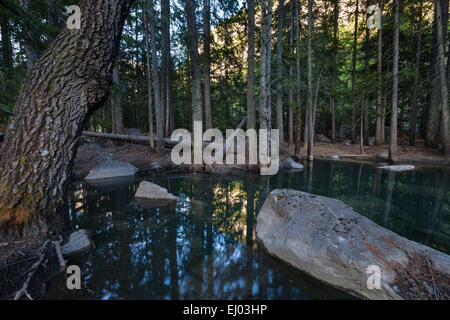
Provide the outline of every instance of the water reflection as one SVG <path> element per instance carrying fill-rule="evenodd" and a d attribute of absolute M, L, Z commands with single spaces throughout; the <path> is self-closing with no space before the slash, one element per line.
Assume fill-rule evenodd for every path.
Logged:
<path fill-rule="evenodd" d="M 179 197 L 176 205 L 144 209 L 132 198 L 140 182 L 116 184 L 114 189 L 77 183 L 71 194 L 69 216 L 73 228 L 84 228 L 92 230 L 96 249 L 76 258 L 88 285 L 97 294 L 97 298 L 110 299 L 118 298 L 133 299 L 285 299 L 346 298 L 343 294 L 314 281 L 269 256 L 260 248 L 255 236 L 256 215 L 271 190 L 286 187 L 307 191 L 340 199 L 371 219 L 407 237 L 448 253 L 450 231 L 448 174 L 443 171 L 413 172 L 397 174 L 388 173 L 366 165 L 318 161 L 301 172 L 281 173 L 273 178 L 250 175 L 234 178 L 204 175 L 162 176 L 151 179 Z"/>

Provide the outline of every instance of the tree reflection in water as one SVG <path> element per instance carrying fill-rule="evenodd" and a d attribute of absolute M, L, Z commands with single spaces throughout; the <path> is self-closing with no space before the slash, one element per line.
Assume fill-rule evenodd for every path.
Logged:
<path fill-rule="evenodd" d="M 80 266 L 86 283 L 96 294 L 96 298 L 113 299 L 303 299 L 349 298 L 344 294 L 315 281 L 268 255 L 256 240 L 255 222 L 257 214 L 269 192 L 274 189 L 288 187 L 340 199 L 362 214 L 398 233 L 442 251 L 449 253 L 450 221 L 448 172 L 435 170 L 390 174 L 366 165 L 336 162 L 316 161 L 313 166 L 306 166 L 304 172 L 282 173 L 272 178 L 249 174 L 235 177 L 205 175 L 159 176 L 149 179 L 165 187 L 180 198 L 176 204 L 169 207 L 142 209 L 133 198 L 139 181 L 130 180 L 116 181 L 109 185 L 91 185 L 80 183 L 74 185 L 70 197 L 70 228 L 83 228 L 92 230 L 96 249 L 76 257 L 71 262 Z"/>

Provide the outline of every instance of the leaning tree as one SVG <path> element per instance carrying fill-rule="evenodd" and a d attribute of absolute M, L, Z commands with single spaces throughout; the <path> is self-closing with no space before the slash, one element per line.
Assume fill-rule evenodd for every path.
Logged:
<path fill-rule="evenodd" d="M 112 72 L 124 23 L 131 6 L 135 0 L 81 0 L 81 29 L 64 29 L 42 55 L 26 81 L 14 108 L 15 117 L 10 118 L 1 152 L 0 169 L 0 231 L 3 236 L 16 236 L 20 234 L 45 234 L 50 228 L 45 221 L 56 216 L 64 202 L 64 197 L 82 130 L 89 116 L 98 108 L 102 106 L 109 94 L 109 88 L 112 81 Z"/>

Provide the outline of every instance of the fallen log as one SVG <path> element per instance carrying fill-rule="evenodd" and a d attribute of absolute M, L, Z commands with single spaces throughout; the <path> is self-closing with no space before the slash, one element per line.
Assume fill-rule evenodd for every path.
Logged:
<path fill-rule="evenodd" d="M 83 131 L 82 135 L 86 137 L 98 138 L 123 141 L 128 141 L 141 144 L 150 145 L 150 138 L 147 136 L 140 136 L 120 134 L 103 133 L 88 131 Z M 179 143 L 179 141 L 176 141 L 168 139 L 163 139 L 165 143 L 166 144 L 171 145 L 175 145 Z M 153 140 L 158 141 L 158 139 L 156 136 Z"/>

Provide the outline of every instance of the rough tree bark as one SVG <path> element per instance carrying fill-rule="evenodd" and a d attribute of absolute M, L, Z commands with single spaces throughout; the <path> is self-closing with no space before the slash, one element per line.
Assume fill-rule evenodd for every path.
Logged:
<path fill-rule="evenodd" d="M 156 151 L 160 154 L 162 154 L 164 150 L 164 142 L 163 138 L 164 132 L 164 113 L 162 107 L 160 92 L 159 71 L 157 52 L 156 43 L 155 20 L 154 13 L 153 0 L 149 0 L 148 3 L 149 5 L 148 9 L 148 13 L 150 29 L 150 38 L 151 54 L 153 77 L 153 83 L 155 99 L 155 107 L 156 129 L 156 136 L 157 140 L 156 145 Z"/>
<path fill-rule="evenodd" d="M 248 114 L 247 123 L 247 129 L 256 129 L 255 103 L 255 42 L 255 0 L 248 0 L 248 56 L 247 60 L 248 64 L 247 83 L 247 116 Z"/>
<path fill-rule="evenodd" d="M 394 26 L 393 49 L 393 68 L 392 75 L 393 79 L 392 86 L 392 97 L 391 120 L 390 126 L 389 149 L 389 162 L 394 163 L 398 162 L 397 141 L 397 125 L 398 103 L 398 73 L 399 65 L 398 67 L 399 51 L 399 0 L 394 0 Z"/>
<path fill-rule="evenodd" d="M 185 9 L 188 28 L 188 43 L 190 58 L 190 62 L 192 77 L 192 103 L 193 117 L 192 115 L 193 122 L 203 120 L 203 112 L 201 86 L 201 79 L 200 64 L 198 48 L 198 36 L 197 32 L 195 12 L 195 8 L 193 0 L 186 0 L 185 5 Z"/>
<path fill-rule="evenodd" d="M 104 103 L 108 96 L 112 77 L 112 73 L 124 22 L 134 0 L 101 0 L 95 1 L 81 0 L 80 5 L 82 14 L 80 31 L 64 29 L 43 54 L 27 79 L 14 108 L 15 117 L 10 118 L 1 152 L 0 173 L 0 228 L 11 236 L 17 232 L 35 234 L 44 233 L 50 229 L 45 223 L 46 217 L 55 217 L 59 207 L 64 203 L 64 194 L 71 171 L 81 132 L 90 114 Z"/>
<path fill-rule="evenodd" d="M 211 50 L 210 46 L 211 38 L 210 23 L 211 11 L 210 4 L 210 0 L 203 0 L 203 15 L 204 21 L 203 25 L 204 39 L 204 85 L 205 107 L 205 123 L 206 129 L 212 128 L 212 122 L 211 99 L 211 84 L 210 86 L 211 78 Z"/>

